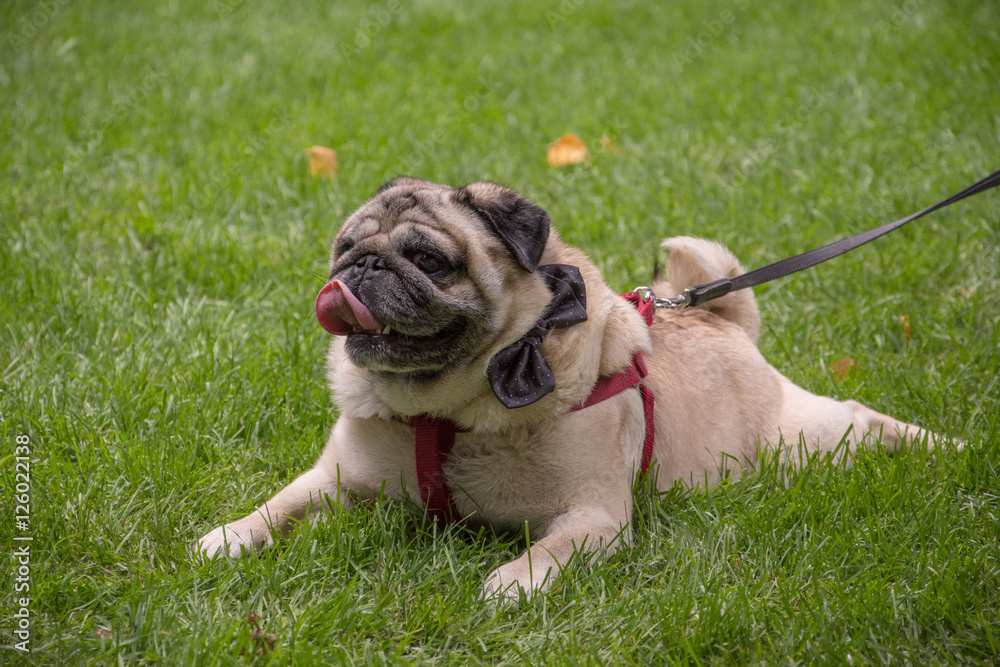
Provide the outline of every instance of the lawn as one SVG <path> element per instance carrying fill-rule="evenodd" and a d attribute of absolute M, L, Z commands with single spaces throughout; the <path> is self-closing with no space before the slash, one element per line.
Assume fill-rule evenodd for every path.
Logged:
<path fill-rule="evenodd" d="M 662 236 L 692 234 L 721 240 L 752 268 L 918 210 L 1000 168 L 1000 6 L 993 2 L 728 0 L 602 3 L 590 1 L 479 3 L 379 0 L 370 4 L 216 0 L 86 2 L 10 0 L 0 9 L 0 542 L 13 556 L 0 565 L 0 663 L 9 664 L 797 664 L 997 664 L 1000 639 L 1000 191 L 960 203 L 828 264 L 756 289 L 764 320 L 761 350 L 781 372 L 813 391 L 860 402 L 968 443 L 963 450 L 912 451 L 892 457 L 866 449 L 847 467 L 819 458 L 794 471 L 766 461 L 759 473 L 714 489 L 638 495 L 635 544 L 594 567 L 571 563 L 551 591 L 516 608 L 483 604 L 477 596 L 486 573 L 524 548 L 518 537 L 438 529 L 399 503 L 373 503 L 301 530 L 263 555 L 233 563 L 199 562 L 192 546 L 207 529 L 245 514 L 313 463 L 336 416 L 322 379 L 327 336 L 313 317 L 313 300 L 326 275 L 329 244 L 340 222 L 382 183 L 400 172 L 453 184 L 492 179 L 522 191 L 548 210 L 565 240 L 588 251 L 617 290 L 648 282 Z M 546 161 L 546 145 L 571 131 L 589 146 L 585 162 L 554 169 Z M 337 150 L 336 179 L 311 176 L 306 150 L 314 144 Z"/>

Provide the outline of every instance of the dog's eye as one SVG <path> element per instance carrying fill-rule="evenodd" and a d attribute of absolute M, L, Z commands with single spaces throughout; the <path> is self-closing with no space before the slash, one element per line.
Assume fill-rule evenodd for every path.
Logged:
<path fill-rule="evenodd" d="M 338 258 L 342 256 L 348 252 L 356 245 L 354 240 L 350 239 L 342 239 L 338 244 L 336 250 Z"/>
<path fill-rule="evenodd" d="M 429 274 L 434 274 L 439 272 L 446 267 L 444 263 L 440 258 L 425 252 L 419 251 L 412 256 L 411 261 L 423 272 Z"/>

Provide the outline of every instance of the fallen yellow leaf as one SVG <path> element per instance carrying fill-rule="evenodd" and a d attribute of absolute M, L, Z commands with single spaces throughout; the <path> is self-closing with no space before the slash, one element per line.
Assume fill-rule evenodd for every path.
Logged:
<path fill-rule="evenodd" d="M 907 341 L 910 341 L 912 338 L 912 333 L 909 321 L 908 315 L 899 315 L 899 321 L 903 328 L 904 335 Z"/>
<path fill-rule="evenodd" d="M 836 361 L 830 364 L 829 368 L 834 374 L 835 379 L 842 382 L 852 370 L 859 365 L 852 359 L 848 358 L 844 358 Z"/>
<path fill-rule="evenodd" d="M 555 142 L 548 146 L 547 157 L 548 162 L 551 167 L 557 167 L 582 162 L 586 157 L 587 149 L 585 144 L 579 137 L 574 134 L 564 134 Z"/>
<path fill-rule="evenodd" d="M 308 150 L 310 174 L 314 177 L 319 177 L 324 176 L 332 179 L 336 177 L 336 172 L 339 168 L 339 164 L 335 150 L 321 146 L 313 146 Z"/>

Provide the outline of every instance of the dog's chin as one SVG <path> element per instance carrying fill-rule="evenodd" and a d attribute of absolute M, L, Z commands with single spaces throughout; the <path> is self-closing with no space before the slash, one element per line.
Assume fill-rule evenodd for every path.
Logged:
<path fill-rule="evenodd" d="M 358 367 L 384 374 L 397 375 L 433 376 L 468 358 L 474 351 L 478 337 L 471 323 L 459 318 L 434 333 L 426 335 L 416 335 L 393 330 L 386 334 L 375 332 L 359 331 L 346 335 L 345 350 L 351 362 Z"/>

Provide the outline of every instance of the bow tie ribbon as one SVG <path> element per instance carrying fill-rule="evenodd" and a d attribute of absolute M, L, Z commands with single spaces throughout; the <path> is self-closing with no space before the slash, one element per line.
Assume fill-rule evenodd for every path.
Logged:
<path fill-rule="evenodd" d="M 532 404 L 555 389 L 555 381 L 550 368 L 539 350 L 539 346 L 549 330 L 568 327 L 587 320 L 585 283 L 578 268 L 570 265 L 552 264 L 538 267 L 536 271 L 544 278 L 553 296 L 545 311 L 533 327 L 521 339 L 499 351 L 490 361 L 487 367 L 487 375 L 494 393 L 507 408 L 516 408 Z"/>

